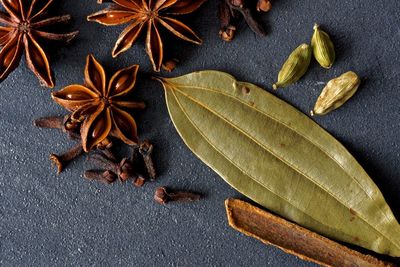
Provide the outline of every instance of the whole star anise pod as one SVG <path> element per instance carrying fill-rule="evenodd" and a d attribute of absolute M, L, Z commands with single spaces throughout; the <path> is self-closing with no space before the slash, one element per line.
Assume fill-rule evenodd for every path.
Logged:
<path fill-rule="evenodd" d="M 105 140 L 109 135 L 117 138 L 129 145 L 133 145 L 137 143 L 137 127 L 134 118 L 124 109 L 141 109 L 145 108 L 145 104 L 141 102 L 135 102 L 128 100 L 136 82 L 136 78 L 139 66 L 135 65 L 117 71 L 108 82 L 103 67 L 96 60 L 93 55 L 88 55 L 85 70 L 85 85 L 70 85 L 57 92 L 52 93 L 52 97 L 55 102 L 72 112 L 71 119 L 82 123 L 80 130 L 83 149 L 87 152 Z"/>
<path fill-rule="evenodd" d="M 60 23 L 68 22 L 71 18 L 69 15 L 60 16 L 56 17 L 44 18 L 43 14 L 54 0 L 32 0 L 29 6 L 25 0 L 0 0 L 7 13 L 0 12 L 0 47 L 3 47 L 0 52 L 0 82 L 4 80 L 10 73 L 18 67 L 23 51 L 25 51 L 26 61 L 27 65 L 39 79 L 41 84 L 50 88 L 54 87 L 54 80 L 52 71 L 47 57 L 38 41 L 40 39 L 61 41 L 70 42 L 78 33 L 78 31 L 62 34 L 51 33 L 40 30 L 44 27 Z"/>
<path fill-rule="evenodd" d="M 129 49 L 137 40 L 142 31 L 146 31 L 146 51 L 149 57 L 155 71 L 160 71 L 163 61 L 163 43 L 158 28 L 161 25 L 178 37 L 184 40 L 197 44 L 201 44 L 201 40 L 192 29 L 181 22 L 169 16 L 178 15 L 188 14 L 199 8 L 206 0 L 111 0 L 115 3 L 109 8 L 88 16 L 88 21 L 95 21 L 101 24 L 109 26 L 131 23 L 120 35 L 112 52 L 112 56 L 115 57 Z M 111 2 L 102 0 L 100 3 L 105 2 Z"/>

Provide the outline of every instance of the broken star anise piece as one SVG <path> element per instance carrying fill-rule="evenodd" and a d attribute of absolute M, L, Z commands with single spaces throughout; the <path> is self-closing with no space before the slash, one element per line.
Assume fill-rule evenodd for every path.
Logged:
<path fill-rule="evenodd" d="M 163 44 L 158 27 L 161 25 L 178 37 L 184 40 L 197 44 L 201 44 L 201 40 L 192 29 L 181 22 L 169 16 L 178 15 L 188 14 L 199 8 L 206 0 L 111 0 L 115 3 L 109 8 L 88 16 L 88 21 L 95 21 L 101 24 L 109 26 L 131 23 L 120 35 L 112 52 L 112 56 L 115 57 L 129 49 L 137 40 L 141 32 L 145 31 L 147 36 L 146 39 L 146 51 L 149 57 L 155 71 L 160 71 L 163 61 Z M 99 1 L 102 3 L 107 1 Z"/>
<path fill-rule="evenodd" d="M 7 13 L 0 11 L 0 47 L 2 47 L 0 54 L 0 82 L 4 80 L 10 73 L 18 67 L 23 51 L 25 51 L 26 61 L 27 65 L 40 80 L 41 85 L 54 88 L 54 80 L 52 71 L 48 59 L 39 42 L 39 39 L 70 42 L 78 33 L 78 31 L 61 34 L 51 33 L 41 30 L 44 27 L 67 22 L 72 18 L 68 15 L 60 16 L 56 17 L 44 18 L 43 14 L 54 0 L 32 0 L 28 6 L 27 1 L 19 0 L 0 0 L 1 3 Z"/>
<path fill-rule="evenodd" d="M 137 143 L 137 127 L 134 118 L 124 109 L 141 109 L 145 108 L 145 104 L 141 102 L 135 102 L 128 100 L 130 95 L 134 88 L 139 67 L 137 64 L 118 71 L 113 75 L 109 82 L 107 82 L 105 71 L 92 55 L 88 55 L 85 70 L 85 86 L 81 85 L 70 85 L 59 91 L 51 94 L 55 102 L 72 112 L 71 119 L 82 123 L 80 130 L 83 149 L 87 152 L 105 140 L 109 135 L 117 138 L 129 145 L 133 145 Z"/>

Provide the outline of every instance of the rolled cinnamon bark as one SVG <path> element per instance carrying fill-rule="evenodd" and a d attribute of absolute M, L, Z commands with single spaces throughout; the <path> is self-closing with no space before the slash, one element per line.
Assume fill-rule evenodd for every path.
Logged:
<path fill-rule="evenodd" d="M 296 256 L 304 260 L 316 263 L 323 266 L 354 267 L 358 266 L 362 267 L 377 266 L 397 266 L 394 264 L 382 261 L 370 255 L 366 255 L 346 247 L 336 242 L 272 214 L 243 201 L 236 199 L 226 199 L 225 204 L 229 225 L 236 230 L 261 241 L 266 244 L 273 245 L 288 253 Z"/>

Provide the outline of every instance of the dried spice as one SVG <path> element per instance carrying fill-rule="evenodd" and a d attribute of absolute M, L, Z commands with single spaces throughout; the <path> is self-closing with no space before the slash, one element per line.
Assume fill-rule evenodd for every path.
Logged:
<path fill-rule="evenodd" d="M 329 81 L 323 90 L 316 103 L 314 109 L 311 113 L 311 115 L 324 115 L 338 108 L 348 101 L 354 94 L 357 90 L 361 82 L 359 78 L 355 72 L 349 71 L 336 78 Z"/>
<path fill-rule="evenodd" d="M 54 78 L 48 58 L 39 41 L 60 41 L 69 42 L 77 36 L 78 31 L 63 34 L 51 33 L 41 30 L 45 27 L 67 22 L 72 18 L 68 15 L 47 18 L 43 16 L 47 9 L 52 4 L 53 0 L 33 0 L 29 6 L 25 1 L 15 0 L 0 0 L 1 3 L 7 13 L 0 11 L 0 47 L 2 47 L 0 54 L 0 82 L 7 78 L 10 73 L 18 67 L 24 51 L 27 65 L 38 78 L 42 86 L 46 86 L 52 88 L 54 87 Z"/>
<path fill-rule="evenodd" d="M 143 0 L 141 1 L 113 0 L 114 5 L 108 8 L 88 16 L 88 21 L 94 21 L 107 26 L 111 26 L 129 23 L 131 24 L 120 34 L 111 56 L 115 57 L 124 52 L 133 46 L 142 32 L 146 31 L 146 50 L 155 71 L 160 71 L 163 61 L 164 54 L 163 47 L 163 42 L 160 35 L 158 27 L 161 25 L 176 36 L 186 41 L 201 45 L 201 40 L 194 31 L 184 24 L 170 16 L 189 14 L 198 9 L 206 0 Z M 100 1 L 101 4 L 106 1 Z"/>
<path fill-rule="evenodd" d="M 172 72 L 176 67 L 179 62 L 180 61 L 176 59 L 173 59 L 165 61 L 162 65 L 162 69 L 168 72 Z"/>
<path fill-rule="evenodd" d="M 112 153 L 110 157 L 110 151 L 108 149 L 100 153 L 96 153 L 89 158 L 92 162 L 98 165 L 104 172 L 106 171 L 113 174 L 113 176 L 117 177 L 122 183 L 126 181 L 133 176 L 135 171 L 133 166 L 131 162 L 126 158 L 121 159 L 123 160 L 118 161 Z"/>
<path fill-rule="evenodd" d="M 271 10 L 272 6 L 271 1 L 267 0 L 258 0 L 257 5 L 257 11 L 262 12 L 267 12 Z"/>
<path fill-rule="evenodd" d="M 72 139 L 80 143 L 62 155 L 51 154 L 50 159 L 56 164 L 59 174 L 68 163 L 84 152 L 88 152 L 96 149 L 101 151 L 90 158 L 102 170 L 89 170 L 84 173 L 86 178 L 107 183 L 111 183 L 118 179 L 123 182 L 132 177 L 136 186 L 144 185 L 144 176 L 141 169 L 146 169 L 150 178 L 154 179 L 156 175 L 154 164 L 151 156 L 154 146 L 147 140 L 140 142 L 137 136 L 137 129 L 135 120 L 126 110 L 131 109 L 143 109 L 146 105 L 142 102 L 134 102 L 131 98 L 136 81 L 139 65 L 134 65 L 117 71 L 108 82 L 105 71 L 92 55 L 89 55 L 86 60 L 84 85 L 70 85 L 59 91 L 52 94 L 53 100 L 72 113 L 65 116 L 40 118 L 34 121 L 34 125 L 41 128 L 53 128 L 62 130 Z M 119 159 L 111 152 L 113 139 L 117 139 L 132 147 L 133 151 L 131 159 L 125 158 Z M 141 160 L 135 155 L 139 153 L 143 156 Z"/>
<path fill-rule="evenodd" d="M 236 199 L 226 199 L 225 206 L 229 225 L 236 230 L 249 236 L 257 239 L 266 244 L 275 246 L 304 260 L 309 261 L 325 266 L 333 266 L 348 267 L 361 266 L 365 267 L 382 266 L 396 266 L 397 265 L 382 261 L 369 255 L 365 255 L 319 235 L 295 224 L 274 215 L 243 201 Z"/>
<path fill-rule="evenodd" d="M 116 174 L 110 171 L 103 171 L 91 170 L 87 170 L 86 172 L 85 170 L 84 176 L 86 179 L 91 180 L 97 181 L 106 184 L 110 184 L 116 181 L 118 177 L 117 176 Z"/>
<path fill-rule="evenodd" d="M 144 140 L 140 145 L 139 148 L 139 152 L 142 156 L 144 161 L 145 166 L 149 175 L 150 179 L 153 180 L 156 178 L 156 173 L 154 163 L 152 158 L 153 146 L 148 140 Z"/>
<path fill-rule="evenodd" d="M 108 139 L 97 145 L 97 153 L 89 157 L 90 161 L 96 165 L 101 170 L 89 170 L 85 171 L 84 176 L 88 179 L 110 184 L 118 180 L 124 182 L 132 178 L 133 184 L 137 187 L 143 186 L 146 180 L 145 176 L 142 174 L 142 170 L 151 170 L 147 175 L 153 180 L 156 172 L 154 166 L 151 156 L 153 146 L 148 139 L 136 145 L 131 147 L 133 151 L 132 157 L 119 159 L 112 151 L 113 143 Z M 71 115 L 41 118 L 34 121 L 34 126 L 41 128 L 46 128 L 59 129 L 66 133 L 70 138 L 80 142 L 61 155 L 51 154 L 50 159 L 56 166 L 59 174 L 63 171 L 66 166 L 73 160 L 84 153 L 79 132 L 81 125 L 80 121 L 72 125 L 70 121 Z M 142 160 L 137 156 L 141 147 L 143 158 Z M 146 165 L 151 163 L 152 170 L 142 162 L 147 161 Z"/>
<path fill-rule="evenodd" d="M 173 191 L 164 187 L 158 187 L 155 192 L 154 196 L 154 200 L 158 203 L 163 205 L 168 203 L 169 202 L 191 202 L 199 200 L 201 197 L 201 195 L 196 193 L 189 192 L 183 191 Z"/>
<path fill-rule="evenodd" d="M 327 33 L 321 30 L 319 25 L 315 24 L 314 29 L 314 33 L 311 42 L 311 44 L 313 51 L 314 56 L 320 65 L 324 68 L 329 69 L 333 64 L 335 60 L 336 56 L 334 46 L 332 41 Z"/>
<path fill-rule="evenodd" d="M 219 34 L 222 40 L 227 41 L 233 40 L 234 36 L 242 17 L 243 17 L 250 28 L 253 32 L 259 35 L 263 36 L 267 35 L 264 29 L 255 17 L 254 13 L 256 10 L 266 12 L 270 10 L 272 6 L 270 0 L 261 0 L 255 5 L 253 1 L 245 0 L 220 0 L 218 11 L 218 15 L 220 22 L 220 29 Z"/>
<path fill-rule="evenodd" d="M 309 67 L 311 61 L 312 53 L 311 47 L 307 44 L 302 44 L 295 49 L 290 55 L 283 65 L 278 75 L 278 81 L 272 86 L 275 90 L 281 87 L 285 87 L 294 83 L 298 81 L 307 71 Z"/>
<path fill-rule="evenodd" d="M 133 182 L 133 184 L 137 187 L 142 187 L 145 183 L 146 179 L 143 177 L 139 176 L 135 178 Z"/>
<path fill-rule="evenodd" d="M 129 145 L 133 145 L 137 143 L 137 127 L 134 119 L 125 109 L 141 109 L 145 108 L 145 104 L 141 102 L 136 102 L 128 100 L 134 88 L 139 67 L 137 64 L 118 71 L 107 81 L 105 72 L 103 68 L 92 55 L 88 55 L 85 70 L 85 85 L 70 85 L 59 91 L 51 94 L 55 102 L 72 112 L 71 117 L 72 121 L 82 123 L 80 131 L 83 149 L 87 152 L 103 142 L 109 136 L 117 138 Z"/>
<path fill-rule="evenodd" d="M 259 204 L 284 217 L 331 238 L 358 245 L 376 252 L 398 257 L 400 253 L 400 226 L 378 188 L 364 170 L 342 145 L 312 120 L 288 104 L 262 89 L 250 83 L 240 82 L 228 74 L 216 71 L 199 71 L 175 78 L 160 78 L 165 90 L 167 106 L 173 123 L 187 146 L 204 162 L 236 189 Z"/>
<path fill-rule="evenodd" d="M 81 144 L 80 143 L 73 147 L 65 153 L 61 155 L 53 154 L 50 155 L 50 159 L 57 167 L 57 173 L 60 174 L 69 163 L 77 157 L 83 154 L 83 149 Z"/>
<path fill-rule="evenodd" d="M 119 160 L 110 149 L 106 149 L 89 157 L 89 160 L 97 166 L 101 170 L 89 170 L 85 171 L 85 178 L 92 180 L 96 180 L 105 183 L 110 184 L 118 180 L 122 182 L 126 182 L 130 179 L 133 179 L 133 184 L 137 187 L 143 186 L 146 180 L 143 174 L 140 173 L 142 168 L 140 163 L 135 157 L 129 158 L 123 158 Z M 132 149 L 136 150 L 137 146 Z"/>

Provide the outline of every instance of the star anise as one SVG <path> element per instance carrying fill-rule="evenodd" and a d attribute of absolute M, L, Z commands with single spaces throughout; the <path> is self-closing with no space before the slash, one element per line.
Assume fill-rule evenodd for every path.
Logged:
<path fill-rule="evenodd" d="M 0 12 L 0 47 L 3 47 L 0 52 L 0 82 L 4 80 L 10 73 L 18 67 L 23 51 L 25 50 L 26 61 L 27 65 L 39 79 L 43 86 L 54 87 L 54 80 L 52 71 L 47 57 L 39 43 L 39 39 L 62 41 L 69 42 L 78 34 L 78 31 L 62 34 L 51 33 L 40 30 L 44 27 L 67 22 L 72 18 L 68 15 L 60 16 L 56 17 L 44 18 L 43 14 L 54 0 L 32 0 L 29 6 L 25 0 L 0 0 L 7 13 Z"/>
<path fill-rule="evenodd" d="M 139 66 L 135 65 L 117 71 L 108 82 L 103 67 L 96 60 L 93 55 L 88 55 L 85 70 L 85 85 L 70 85 L 57 92 L 51 93 L 55 102 L 72 112 L 71 116 L 71 120 L 82 123 L 80 131 L 83 149 L 87 152 L 98 145 L 109 136 L 116 137 L 129 145 L 133 145 L 137 143 L 137 127 L 134 118 L 124 109 L 143 109 L 146 105 L 141 102 L 135 102 L 128 100 L 136 82 L 136 78 Z"/>
<path fill-rule="evenodd" d="M 146 31 L 146 51 L 149 57 L 155 71 L 160 71 L 163 61 L 163 44 L 158 27 L 161 25 L 178 37 L 184 40 L 197 44 L 201 44 L 201 40 L 192 29 L 181 22 L 169 16 L 178 15 L 188 14 L 199 8 L 206 0 L 111 0 L 115 3 L 109 8 L 88 16 L 88 21 L 95 21 L 101 24 L 109 26 L 131 23 L 120 35 L 112 52 L 112 56 L 115 57 L 129 49 L 137 40 L 142 31 Z M 110 1 L 99 0 L 99 3 L 110 2 Z"/>

